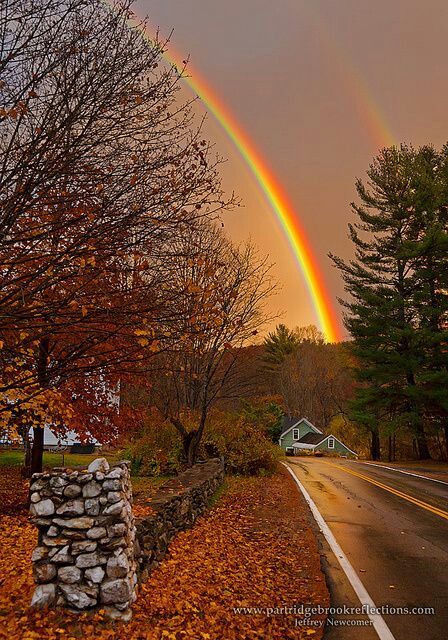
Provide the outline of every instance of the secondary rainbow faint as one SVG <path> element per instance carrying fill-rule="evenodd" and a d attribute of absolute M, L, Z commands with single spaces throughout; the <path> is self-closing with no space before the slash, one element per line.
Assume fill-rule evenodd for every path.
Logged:
<path fill-rule="evenodd" d="M 211 86 L 192 65 L 188 62 L 188 75 L 183 78 L 187 85 L 204 103 L 225 131 L 245 161 L 274 213 L 287 239 L 295 260 L 303 275 L 315 313 L 317 322 L 327 342 L 334 343 L 343 339 L 341 325 L 335 310 L 333 301 L 324 280 L 320 267 L 305 233 L 298 219 L 298 215 L 281 184 L 262 156 L 249 136 L 241 127 L 227 105 L 225 105 Z M 184 57 L 178 54 L 170 42 L 169 51 L 164 51 L 163 56 L 167 62 L 181 70 L 184 66 Z M 129 18 L 130 26 L 139 29 L 143 37 L 153 43 L 155 39 L 144 29 L 137 19 Z"/>
<path fill-rule="evenodd" d="M 305 3 L 302 7 L 306 12 L 318 38 L 319 46 L 325 60 L 331 61 L 332 68 L 336 68 L 342 85 L 345 86 L 345 92 L 352 97 L 355 108 L 358 112 L 359 119 L 376 152 L 380 148 L 394 146 L 397 142 L 385 116 L 367 83 L 363 74 L 336 38 L 331 28 L 332 22 L 320 11 L 317 3 Z"/>

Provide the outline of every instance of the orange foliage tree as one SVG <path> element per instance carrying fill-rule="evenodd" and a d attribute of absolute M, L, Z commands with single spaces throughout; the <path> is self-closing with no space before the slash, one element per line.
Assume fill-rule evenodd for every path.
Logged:
<path fill-rule="evenodd" d="M 112 9 L 99 0 L 51 2 L 36 0 L 25 13 L 21 1 L 8 0 L 8 10 L 1 14 L 0 31 L 4 50 L 8 52 L 0 67 L 0 148 L 3 160 L 0 175 L 0 357 L 2 361 L 0 414 L 3 426 L 20 423 L 35 425 L 32 471 L 42 468 L 43 423 L 68 425 L 81 396 L 97 399 L 96 389 L 107 376 L 112 387 L 124 372 L 138 370 L 141 362 L 159 351 L 159 327 L 165 332 L 173 306 L 168 300 L 172 292 L 164 285 L 166 250 L 199 217 L 212 217 L 231 202 L 224 202 L 217 172 L 218 159 L 211 157 L 210 148 L 193 125 L 190 105 L 176 102 L 178 83 L 182 71 L 159 64 L 164 45 L 156 41 L 148 45 L 138 28 L 128 27 L 131 1 L 116 2 Z"/>

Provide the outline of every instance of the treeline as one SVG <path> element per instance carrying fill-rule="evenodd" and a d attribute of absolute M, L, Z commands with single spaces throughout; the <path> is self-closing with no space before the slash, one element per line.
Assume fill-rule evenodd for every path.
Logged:
<path fill-rule="evenodd" d="M 274 331 L 268 334 L 264 341 L 264 348 L 259 361 L 260 373 L 264 374 L 270 394 L 279 394 L 286 413 L 292 416 L 307 417 L 319 427 L 328 428 L 335 417 L 346 414 L 347 403 L 353 393 L 353 380 L 349 365 L 349 355 L 343 344 L 327 344 L 321 332 L 315 326 L 300 327 L 290 330 L 284 324 L 279 324 Z"/>
<path fill-rule="evenodd" d="M 343 345 L 326 345 L 316 329 L 304 328 L 292 331 L 281 325 L 265 341 L 265 363 L 274 373 L 273 379 L 287 411 L 308 417 L 322 427 L 327 427 L 335 419 L 340 434 L 349 436 L 354 449 L 360 434 L 369 434 L 369 455 L 374 459 L 382 457 L 448 458 L 448 145 L 438 151 L 429 145 L 417 149 L 403 145 L 382 150 L 370 166 L 366 183 L 358 179 L 356 185 L 359 201 L 351 205 L 356 221 L 348 227 L 354 250 L 354 258 L 347 262 L 336 256 L 330 256 L 344 279 L 347 298 L 340 301 L 345 310 L 344 321 L 352 339 Z"/>
<path fill-rule="evenodd" d="M 263 321 L 263 300 L 271 292 L 270 267 L 251 245 L 234 247 L 223 233 L 220 216 L 237 202 L 223 194 L 219 174 L 219 160 L 195 123 L 191 102 L 181 100 L 178 91 L 183 71 L 163 61 L 164 43 L 143 38 L 144 23 L 130 28 L 132 0 L 105 3 L 100 0 L 4 0 L 0 14 L 0 430 L 7 439 L 20 435 L 27 444 L 30 425 L 35 429 L 28 472 L 41 470 L 44 423 L 60 430 L 70 428 L 106 442 L 130 426 L 117 421 L 118 386 L 132 380 L 151 389 L 167 419 L 179 428 L 189 462 L 194 458 L 181 417 L 183 411 L 194 411 L 202 421 L 233 364 L 230 354 L 256 332 Z"/>

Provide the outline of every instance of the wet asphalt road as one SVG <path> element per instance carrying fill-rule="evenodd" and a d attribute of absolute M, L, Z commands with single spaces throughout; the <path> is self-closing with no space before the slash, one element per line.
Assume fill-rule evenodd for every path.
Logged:
<path fill-rule="evenodd" d="M 353 461 L 304 457 L 288 459 L 288 463 L 308 492 L 372 598 L 376 606 L 403 607 L 434 607 L 435 615 L 382 615 L 396 640 L 448 640 L 448 484 L 442 484 Z M 324 566 L 332 595 L 332 605 L 359 606 L 359 601 L 323 537 L 319 536 Z M 345 627 L 327 627 L 326 640 L 373 640 L 378 637 L 372 627 L 349 626 Z M 367 619 L 361 615 L 336 616 L 332 618 L 338 623 L 342 619 Z"/>

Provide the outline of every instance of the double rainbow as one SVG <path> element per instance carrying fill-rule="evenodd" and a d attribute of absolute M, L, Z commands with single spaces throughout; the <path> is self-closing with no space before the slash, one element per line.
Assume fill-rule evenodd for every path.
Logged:
<path fill-rule="evenodd" d="M 318 264 L 306 235 L 300 224 L 295 210 L 282 186 L 248 135 L 241 127 L 227 106 L 223 104 L 199 72 L 188 63 L 188 69 L 191 76 L 184 78 L 190 88 L 199 96 L 230 138 L 248 166 L 279 222 L 287 239 L 295 259 L 304 277 L 320 328 L 328 342 L 338 342 L 341 338 L 339 323 Z M 170 47 L 170 52 L 163 55 L 167 60 L 179 68 L 183 68 L 182 58 Z"/>
<path fill-rule="evenodd" d="M 318 262 L 296 212 L 280 182 L 248 135 L 242 128 L 228 107 L 220 99 L 217 94 L 196 69 L 189 63 L 188 70 L 191 75 L 183 77 L 187 85 L 201 99 L 232 141 L 249 168 L 276 217 L 286 237 L 295 260 L 303 275 L 320 329 L 329 343 L 337 342 L 343 339 L 341 325 L 334 308 L 334 303 L 326 285 Z M 351 64 L 351 86 L 355 101 L 361 108 L 365 116 L 368 130 L 382 147 L 393 143 L 392 136 L 374 103 L 362 78 Z M 168 63 L 180 69 L 184 67 L 183 57 L 170 45 L 169 51 L 163 54 Z M 129 22 L 130 26 L 139 29 L 145 39 L 152 43 L 155 39 L 144 30 L 138 20 L 130 18 Z M 342 57 L 342 51 L 337 47 L 340 60 Z M 328 37 L 327 42 L 337 49 Z"/>
<path fill-rule="evenodd" d="M 342 338 L 341 331 L 336 313 L 317 260 L 313 252 L 309 241 L 300 223 L 294 208 L 282 186 L 248 135 L 242 128 L 228 107 L 220 100 L 218 96 L 197 70 L 188 63 L 189 76 L 183 78 L 192 91 L 198 95 L 229 137 L 245 161 L 276 217 L 287 239 L 295 260 L 303 275 L 313 306 L 320 329 L 328 342 L 339 342 Z M 170 44 L 170 49 L 164 55 L 168 62 L 180 69 L 184 66 L 182 59 Z"/>

